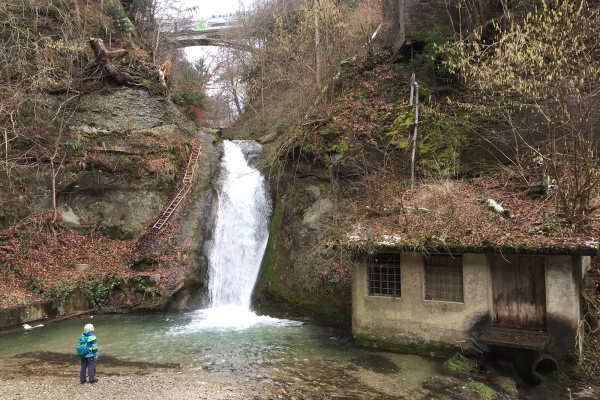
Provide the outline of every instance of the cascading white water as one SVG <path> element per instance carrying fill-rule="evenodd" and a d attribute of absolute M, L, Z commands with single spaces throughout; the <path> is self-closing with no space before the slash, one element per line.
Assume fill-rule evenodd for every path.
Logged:
<path fill-rule="evenodd" d="M 271 203 L 265 187 L 265 180 L 258 170 L 250 165 L 249 160 L 260 152 L 262 146 L 252 141 L 225 141 L 218 186 L 218 208 L 212 240 L 212 244 L 208 252 L 209 270 L 209 282 L 208 286 L 210 302 L 209 308 L 196 311 L 190 321 L 184 325 L 170 328 L 171 334 L 188 334 L 199 331 L 230 330 L 239 330 L 258 325 L 279 326 L 302 325 L 300 322 L 255 315 L 250 309 L 250 302 L 252 293 L 267 243 Z"/>
<path fill-rule="evenodd" d="M 252 155 L 261 150 L 257 142 L 243 141 L 225 141 L 219 184 L 218 210 L 213 237 L 213 245 L 209 255 L 209 292 L 211 309 L 226 306 L 235 306 L 249 311 L 251 294 L 257 277 L 268 238 L 268 227 L 271 210 L 271 203 L 266 191 L 264 178 L 258 170 L 249 165 L 244 153 Z"/>

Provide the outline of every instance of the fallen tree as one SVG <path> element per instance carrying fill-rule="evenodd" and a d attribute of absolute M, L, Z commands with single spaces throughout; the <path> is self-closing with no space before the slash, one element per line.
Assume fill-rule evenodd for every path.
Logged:
<path fill-rule="evenodd" d="M 127 73 L 119 69 L 116 63 L 119 60 L 128 52 L 124 49 L 109 50 L 106 48 L 102 39 L 90 37 L 90 45 L 96 57 L 96 61 L 107 75 L 114 79 L 117 84 L 123 85 L 135 83 L 133 78 Z"/>

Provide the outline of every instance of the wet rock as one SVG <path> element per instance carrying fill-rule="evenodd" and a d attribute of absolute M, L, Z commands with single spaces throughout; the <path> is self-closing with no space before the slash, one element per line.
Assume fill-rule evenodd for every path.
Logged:
<path fill-rule="evenodd" d="M 458 382 L 457 380 L 449 377 L 441 376 L 436 375 L 427 379 L 423 382 L 423 387 L 427 389 L 433 389 L 435 390 L 444 389 L 456 386 Z"/>
<path fill-rule="evenodd" d="M 480 382 L 469 382 L 464 385 L 460 387 L 462 393 L 467 394 L 466 399 L 481 400 L 494 400 L 499 399 L 499 397 L 494 389 L 491 388 L 485 384 Z"/>
<path fill-rule="evenodd" d="M 393 362 L 388 358 L 384 356 L 375 354 L 370 354 L 351 360 L 352 363 L 362 368 L 371 370 L 376 373 L 383 374 L 396 374 L 400 372 L 400 368 Z"/>
<path fill-rule="evenodd" d="M 321 197 L 321 193 L 320 188 L 314 185 L 312 185 L 308 187 L 307 186 L 306 190 L 313 198 L 315 200 L 320 198 Z"/>
<path fill-rule="evenodd" d="M 463 356 L 459 352 L 457 354 L 443 363 L 443 367 L 447 370 L 451 372 L 458 373 L 467 373 L 474 372 L 478 371 L 476 364 L 471 360 Z"/>

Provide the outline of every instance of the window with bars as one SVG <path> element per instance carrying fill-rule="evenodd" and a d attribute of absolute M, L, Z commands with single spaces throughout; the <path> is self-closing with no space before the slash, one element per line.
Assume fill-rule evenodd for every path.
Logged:
<path fill-rule="evenodd" d="M 425 300 L 432 300 L 454 302 L 464 302 L 463 291 L 463 279 L 462 256 L 458 255 L 451 256 L 449 255 L 432 255 L 425 258 Z"/>
<path fill-rule="evenodd" d="M 401 297 L 400 255 L 400 253 L 382 253 L 370 257 L 367 264 L 368 270 L 368 295 L 374 296 Z"/>

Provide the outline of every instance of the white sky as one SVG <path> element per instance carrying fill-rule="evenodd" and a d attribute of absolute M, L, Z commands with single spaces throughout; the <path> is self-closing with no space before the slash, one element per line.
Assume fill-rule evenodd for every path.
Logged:
<path fill-rule="evenodd" d="M 196 15 L 198 19 L 205 18 L 212 16 L 213 15 L 233 13 L 239 9 L 239 0 L 183 0 L 184 5 L 188 7 L 197 6 L 199 9 Z"/>
<path fill-rule="evenodd" d="M 207 18 L 213 15 L 227 14 L 232 13 L 240 9 L 245 4 L 244 0 L 183 0 L 184 6 L 189 7 L 197 6 L 198 10 L 194 18 L 199 20 L 200 19 Z M 210 46 L 198 46 L 196 47 L 189 47 L 185 48 L 186 57 L 191 61 L 200 57 L 207 53 L 216 52 L 217 49 L 213 48 Z"/>

